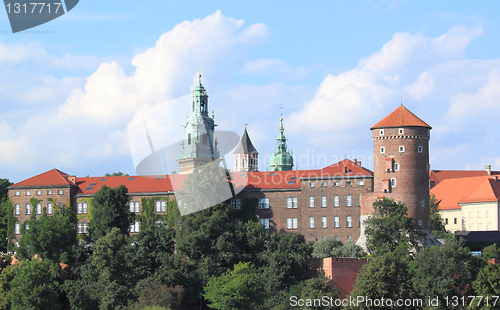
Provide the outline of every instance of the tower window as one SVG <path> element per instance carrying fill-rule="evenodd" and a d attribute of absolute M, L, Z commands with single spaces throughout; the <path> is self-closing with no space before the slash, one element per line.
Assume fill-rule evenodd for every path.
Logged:
<path fill-rule="evenodd" d="M 384 129 L 380 129 L 380 134 L 381 136 L 384 135 Z"/>
<path fill-rule="evenodd" d="M 395 171 L 399 171 L 400 166 L 399 163 L 395 163 L 394 165 L 394 169 Z"/>
<path fill-rule="evenodd" d="M 421 153 L 423 152 L 423 147 L 422 146 L 418 146 L 418 152 Z"/>
<path fill-rule="evenodd" d="M 385 147 L 381 147 L 380 149 L 380 153 L 385 153 Z"/>
<path fill-rule="evenodd" d="M 399 152 L 404 152 L 405 151 L 405 147 L 403 146 L 399 146 Z"/>
<path fill-rule="evenodd" d="M 192 134 L 188 133 L 188 145 L 191 145 L 191 135 Z"/>
<path fill-rule="evenodd" d="M 404 134 L 404 129 L 403 128 L 399 128 L 399 134 Z"/>
<path fill-rule="evenodd" d="M 396 187 L 396 178 L 391 178 L 391 187 Z"/>

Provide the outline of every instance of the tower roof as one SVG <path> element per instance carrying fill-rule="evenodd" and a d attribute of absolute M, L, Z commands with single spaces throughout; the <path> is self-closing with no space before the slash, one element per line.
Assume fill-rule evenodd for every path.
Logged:
<path fill-rule="evenodd" d="M 402 105 L 399 106 L 399 107 L 383 119 L 370 128 L 371 129 L 379 128 L 396 127 L 425 127 L 431 129 L 431 126 L 430 126 Z"/>
<path fill-rule="evenodd" d="M 253 145 L 250 138 L 249 138 L 246 127 L 245 128 L 245 129 L 242 137 L 240 142 L 237 147 L 233 153 L 234 154 L 244 154 L 253 152 L 257 152 L 256 148 Z"/>

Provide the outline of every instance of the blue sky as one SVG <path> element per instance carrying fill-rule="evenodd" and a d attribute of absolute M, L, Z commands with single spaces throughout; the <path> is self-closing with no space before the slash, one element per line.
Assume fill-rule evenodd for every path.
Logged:
<path fill-rule="evenodd" d="M 285 133 L 299 169 L 319 168 L 345 158 L 358 158 L 371 170 L 373 150 L 370 127 L 397 107 L 401 100 L 412 111 L 433 127 L 430 144 L 431 169 L 483 169 L 487 163 L 500 170 L 498 118 L 500 114 L 499 2 L 485 1 L 479 4 L 451 1 L 430 2 L 402 1 L 251 1 L 82 1 L 71 11 L 52 22 L 12 35 L 5 10 L 0 13 L 0 177 L 16 182 L 54 168 L 79 176 L 96 176 L 115 171 L 135 174 L 134 163 L 149 152 L 141 146 L 143 136 L 131 126 L 138 121 L 145 122 L 157 148 L 175 144 L 182 135 L 181 125 L 189 105 L 189 95 L 196 80 L 198 69 L 202 68 L 203 82 L 210 96 L 210 110 L 214 110 L 218 130 L 242 133 L 245 123 L 261 158 L 261 170 L 265 170 L 278 133 L 280 106 L 283 106 Z"/>

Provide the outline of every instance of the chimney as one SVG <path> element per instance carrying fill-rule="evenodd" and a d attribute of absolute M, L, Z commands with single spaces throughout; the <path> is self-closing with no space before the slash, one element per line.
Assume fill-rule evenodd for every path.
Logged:
<path fill-rule="evenodd" d="M 357 161 L 357 159 L 353 159 L 353 162 L 356 166 L 358 164 Z"/>
<path fill-rule="evenodd" d="M 492 175 L 491 174 L 491 165 L 486 165 L 485 167 L 485 171 L 486 171 L 488 176 Z"/>

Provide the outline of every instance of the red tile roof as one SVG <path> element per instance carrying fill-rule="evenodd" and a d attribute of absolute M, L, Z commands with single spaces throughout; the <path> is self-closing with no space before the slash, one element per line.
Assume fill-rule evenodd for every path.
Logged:
<path fill-rule="evenodd" d="M 249 172 L 233 173 L 232 178 L 236 188 L 240 188 L 242 186 L 246 186 L 245 190 L 260 189 L 299 189 L 301 186 L 300 178 L 308 178 L 317 179 L 335 177 L 349 177 L 362 176 L 366 177 L 373 176 L 373 172 L 357 165 L 349 159 L 345 159 L 337 163 L 326 167 L 322 169 L 310 170 L 273 171 L 263 172 Z"/>
<path fill-rule="evenodd" d="M 439 205 L 439 210 L 444 210 L 459 209 L 461 203 L 485 202 L 500 201 L 500 180 L 497 180 L 497 176 L 481 176 L 477 177 L 473 177 L 449 179 L 444 180 L 429 191 L 435 195 L 438 201 L 441 201 Z"/>
<path fill-rule="evenodd" d="M 74 177 L 71 176 L 57 169 L 53 169 L 38 175 L 17 183 L 10 186 L 11 188 L 18 187 L 23 187 L 44 186 L 60 186 L 75 185 L 74 181 Z M 69 179 L 73 177 L 73 180 Z"/>
<path fill-rule="evenodd" d="M 402 105 L 399 106 L 399 107 L 383 119 L 369 129 L 395 127 L 425 127 L 431 129 L 431 126 L 430 126 Z"/>
<path fill-rule="evenodd" d="M 163 175 L 161 176 L 120 176 L 98 177 L 79 177 L 77 180 L 77 184 L 80 188 L 76 191 L 76 195 L 93 195 L 104 185 L 113 188 L 119 187 L 120 185 L 124 185 L 128 188 L 128 193 L 159 193 L 170 192 L 181 189 L 186 175 Z"/>
<path fill-rule="evenodd" d="M 487 172 L 484 170 L 430 170 L 429 176 L 430 182 L 434 182 L 436 186 L 442 181 L 447 179 L 462 178 L 481 176 L 488 176 Z M 491 175 L 500 175 L 500 171 L 491 171 Z"/>
<path fill-rule="evenodd" d="M 13 185 L 11 187 L 22 186 L 44 186 L 65 185 L 72 184 L 78 186 L 75 195 L 93 195 L 104 185 L 114 188 L 124 184 L 127 188 L 129 193 L 133 194 L 150 193 L 161 193 L 172 192 L 176 190 L 181 190 L 185 179 L 187 175 L 138 176 L 81 177 L 76 178 L 76 184 L 69 181 L 70 176 L 55 169 Z M 243 190 L 280 189 L 284 190 L 289 189 L 300 189 L 301 185 L 301 178 L 306 178 L 316 179 L 338 177 L 369 177 L 373 176 L 373 172 L 365 168 L 359 166 L 350 160 L 344 158 L 344 160 L 329 166 L 322 169 L 310 170 L 277 171 L 257 172 L 241 172 L 231 173 L 231 178 L 236 192 Z"/>

